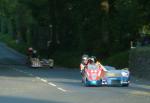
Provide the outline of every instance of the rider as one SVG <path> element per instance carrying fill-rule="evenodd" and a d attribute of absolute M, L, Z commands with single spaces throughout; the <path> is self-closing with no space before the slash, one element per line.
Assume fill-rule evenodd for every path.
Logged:
<path fill-rule="evenodd" d="M 27 51 L 28 60 L 29 59 L 32 57 L 33 52 L 33 48 L 31 47 L 29 47 Z"/>
<path fill-rule="evenodd" d="M 39 59 L 38 58 L 37 51 L 35 50 L 33 50 L 32 57 L 32 65 L 34 65 L 34 66 L 39 64 Z"/>
<path fill-rule="evenodd" d="M 88 63 L 89 56 L 88 55 L 84 55 L 83 54 L 82 59 L 80 66 L 80 68 L 81 74 L 85 68 L 85 67 Z"/>

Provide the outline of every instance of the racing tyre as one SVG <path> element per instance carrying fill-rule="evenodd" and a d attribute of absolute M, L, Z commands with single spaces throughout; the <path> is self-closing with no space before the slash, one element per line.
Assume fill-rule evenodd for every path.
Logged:
<path fill-rule="evenodd" d="M 53 67 L 51 66 L 48 68 L 53 69 Z"/>
<path fill-rule="evenodd" d="M 97 86 L 99 87 L 102 86 L 102 79 L 98 84 Z"/>
<path fill-rule="evenodd" d="M 122 86 L 124 87 L 128 87 L 130 85 L 128 84 L 123 84 Z"/>

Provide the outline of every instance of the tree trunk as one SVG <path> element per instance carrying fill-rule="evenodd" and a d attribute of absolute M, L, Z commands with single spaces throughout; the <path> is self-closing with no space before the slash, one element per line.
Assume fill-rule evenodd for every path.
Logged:
<path fill-rule="evenodd" d="M 8 33 L 9 35 L 13 35 L 13 28 L 12 21 L 9 17 L 8 21 L 8 25 L 7 23 L 8 29 Z"/>
<path fill-rule="evenodd" d="M 29 27 L 28 28 L 26 33 L 27 43 L 29 45 L 31 45 L 31 31 Z"/>
<path fill-rule="evenodd" d="M 16 27 L 15 25 L 16 31 L 16 38 L 15 38 L 17 43 L 21 42 L 22 38 L 21 36 L 21 32 L 20 25 L 19 16 L 16 16 L 15 19 L 15 23 Z"/>
<path fill-rule="evenodd" d="M 102 0 L 100 6 L 102 14 L 102 18 L 101 25 L 103 38 L 103 42 L 106 43 L 109 41 L 109 4 L 108 0 Z"/>

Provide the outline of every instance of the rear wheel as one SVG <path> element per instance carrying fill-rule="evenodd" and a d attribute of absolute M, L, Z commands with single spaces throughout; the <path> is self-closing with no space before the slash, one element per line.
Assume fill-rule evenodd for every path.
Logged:
<path fill-rule="evenodd" d="M 100 80 L 99 84 L 98 82 L 98 87 L 102 86 L 102 80 Z"/>
<path fill-rule="evenodd" d="M 49 66 L 50 69 L 53 69 L 53 66 Z"/>
<path fill-rule="evenodd" d="M 128 84 L 123 84 L 122 86 L 124 87 L 128 87 L 130 85 Z"/>

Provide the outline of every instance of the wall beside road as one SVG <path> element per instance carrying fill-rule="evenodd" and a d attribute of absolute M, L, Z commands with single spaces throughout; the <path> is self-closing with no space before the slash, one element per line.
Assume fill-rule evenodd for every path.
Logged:
<path fill-rule="evenodd" d="M 150 80 L 150 73 L 149 75 L 150 71 L 150 47 L 137 47 L 139 48 L 135 48 L 130 51 L 129 60 L 129 67 L 132 74 L 130 75 L 133 75 L 137 77 L 142 78 L 149 80 Z"/>

